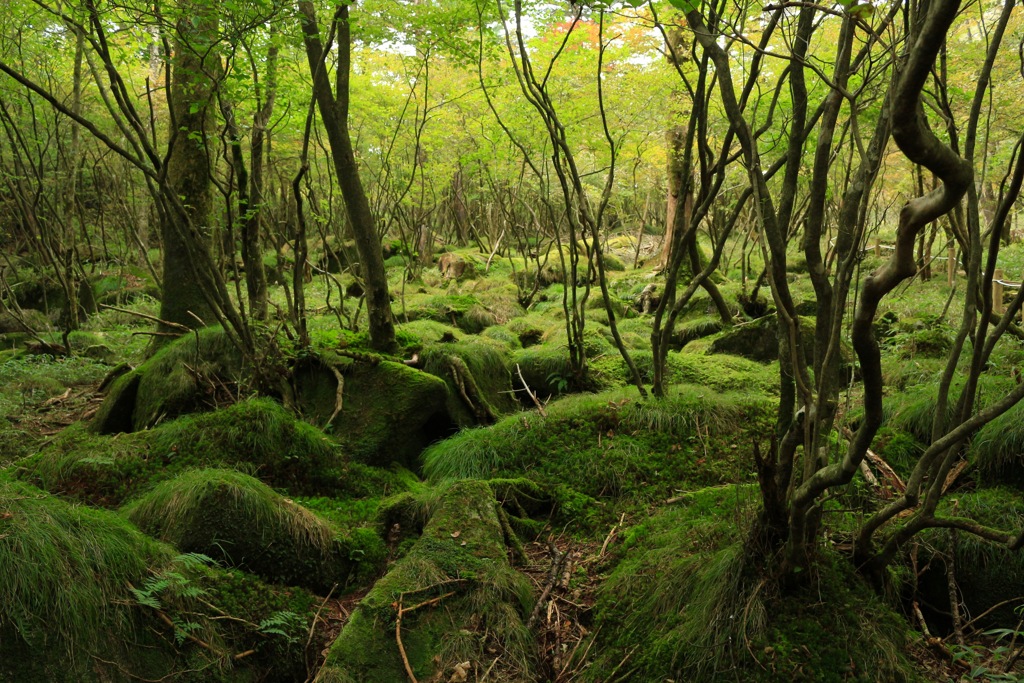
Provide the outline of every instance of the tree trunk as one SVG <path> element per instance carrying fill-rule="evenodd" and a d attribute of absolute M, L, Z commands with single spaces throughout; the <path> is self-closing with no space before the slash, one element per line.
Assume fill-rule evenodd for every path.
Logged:
<path fill-rule="evenodd" d="M 392 352 L 396 346 L 389 294 L 380 241 L 372 211 L 360 178 L 348 127 L 350 54 L 351 43 L 348 5 L 339 5 L 335 13 L 337 53 L 335 93 L 327 77 L 324 52 L 314 8 L 310 0 L 300 0 L 298 7 L 300 11 L 306 51 L 310 70 L 313 77 L 313 90 L 328 139 L 336 172 L 341 189 L 360 261 L 360 267 L 364 280 L 371 347 L 379 351 Z"/>
<path fill-rule="evenodd" d="M 217 57 L 209 52 L 217 27 L 216 17 L 201 3 L 182 2 L 180 7 L 181 17 L 178 21 L 173 48 L 170 107 L 174 128 L 171 132 L 170 152 L 167 164 L 167 188 L 182 200 L 184 213 L 167 206 L 161 213 L 161 234 L 163 245 L 163 288 L 160 315 L 162 321 L 193 328 L 212 322 L 214 314 L 201 285 L 192 270 L 191 240 L 204 245 L 208 239 L 212 201 L 210 182 L 210 164 L 206 147 L 206 139 L 209 127 L 209 108 L 212 91 L 212 65 Z M 160 332 L 180 332 L 180 329 L 161 324 Z"/>

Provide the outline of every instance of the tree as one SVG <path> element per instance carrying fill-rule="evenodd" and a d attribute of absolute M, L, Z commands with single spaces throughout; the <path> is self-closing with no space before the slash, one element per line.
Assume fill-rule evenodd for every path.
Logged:
<path fill-rule="evenodd" d="M 328 77 L 327 54 L 333 40 L 328 39 L 326 47 L 321 38 L 315 10 L 311 2 L 302 0 L 298 4 L 308 64 L 313 81 L 313 93 L 330 145 L 337 178 L 341 188 L 360 261 L 360 269 L 365 285 L 371 345 L 377 350 L 391 352 L 396 346 L 389 294 L 380 241 L 375 220 L 361 180 L 349 131 L 351 47 L 351 33 L 348 4 L 337 5 L 332 18 L 329 34 L 337 43 L 337 62 L 335 66 L 335 84 L 333 90 Z"/>

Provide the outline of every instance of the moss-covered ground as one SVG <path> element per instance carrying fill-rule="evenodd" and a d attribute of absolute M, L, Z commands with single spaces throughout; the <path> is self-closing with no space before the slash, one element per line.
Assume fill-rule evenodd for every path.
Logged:
<path fill-rule="evenodd" d="M 244 359 L 219 327 L 187 335 L 152 354 L 141 332 L 158 307 L 144 273 L 105 277 L 93 283 L 94 295 L 118 308 L 100 310 L 71 335 L 71 357 L 27 354 L 25 330 L 3 333 L 0 354 L 0 681 L 406 681 L 858 681 L 995 680 L 995 635 L 937 658 L 925 647 L 909 605 L 917 604 L 937 635 L 949 630 L 948 559 L 954 562 L 963 606 L 973 617 L 1006 600 L 979 622 L 985 629 L 1020 630 L 1014 601 L 1024 590 L 1024 570 L 999 547 L 949 530 L 929 530 L 897 565 L 884 592 L 863 582 L 844 555 L 855 522 L 883 502 L 863 481 L 825 504 L 822 552 L 797 586 L 774 586 L 749 550 L 749 533 L 758 503 L 752 448 L 772 439 L 779 382 L 770 322 L 724 323 L 703 292 L 683 311 L 669 345 L 664 398 L 641 398 L 616 347 L 596 284 L 590 290 L 581 342 L 586 368 L 572 366 L 565 300 L 571 298 L 554 249 L 539 273 L 522 258 L 464 248 L 443 255 L 460 271 L 413 267 L 400 248 L 388 262 L 399 351 L 390 357 L 369 352 L 366 331 L 341 330 L 337 321 L 365 316 L 354 277 L 316 278 L 307 287 L 311 347 L 297 348 L 294 334 L 262 329 L 259 361 Z M 953 333 L 943 285 L 934 282 L 925 297 L 902 293 L 888 300 L 876 332 L 883 341 L 886 421 L 872 449 L 905 479 L 928 441 L 938 379 Z M 1016 408 L 972 438 L 963 451 L 969 463 L 943 508 L 1000 528 L 1020 526 L 1024 467 L 1020 411 Z M 648 267 L 635 268 L 632 241 L 611 239 L 605 260 L 618 332 L 645 383 L 654 379 L 650 313 L 642 313 L 641 294 L 665 282 Z M 981 388 L 982 406 L 1013 385 L 1024 351 L 1012 344 L 998 348 Z M 731 273 L 716 280 L 729 306 L 739 312 L 748 287 Z M 44 310 L 31 313 L 47 342 L 63 343 Z M 844 428 L 859 421 L 855 384 L 841 414 Z M 812 292 L 807 274 L 795 272 L 792 284 L 799 301 Z M 275 285 L 271 298 L 286 311 L 285 293 Z"/>

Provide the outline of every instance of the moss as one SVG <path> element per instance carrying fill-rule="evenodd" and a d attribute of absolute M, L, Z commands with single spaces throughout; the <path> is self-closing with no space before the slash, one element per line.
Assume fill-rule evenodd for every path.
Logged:
<path fill-rule="evenodd" d="M 323 360 L 312 362 L 297 370 L 294 378 L 298 405 L 307 419 L 325 427 L 330 434 L 355 461 L 383 467 L 395 463 L 412 468 L 418 467 L 418 455 L 427 445 L 451 432 L 454 426 L 447 411 L 448 389 L 443 380 L 430 374 L 391 361 L 365 362 L 325 355 Z M 338 374 L 342 376 L 342 406 L 332 420 L 328 420 L 337 408 Z"/>
<path fill-rule="evenodd" d="M 218 387 L 230 386 L 240 381 L 245 372 L 239 352 L 225 332 L 219 327 L 208 327 L 182 337 L 159 350 L 154 356 L 130 373 L 119 379 L 112 387 L 92 424 L 99 433 L 112 433 L 150 428 L 163 420 L 188 413 L 212 409 L 217 406 Z"/>
<path fill-rule="evenodd" d="M 522 620 L 531 603 L 530 583 L 510 567 L 493 492 L 486 482 L 470 481 L 455 484 L 442 494 L 437 506 L 410 552 L 366 595 L 331 648 L 317 681 L 393 682 L 407 678 L 397 644 L 395 624 L 399 607 L 406 610 L 401 622 L 401 639 L 411 668 L 420 681 L 432 676 L 446 680 L 457 662 L 494 662 L 493 674 L 497 680 L 534 681 L 532 639 Z"/>
<path fill-rule="evenodd" d="M 410 355 L 421 350 L 424 345 L 441 341 L 445 339 L 459 339 L 465 334 L 456 327 L 435 321 L 423 319 L 396 325 L 396 338 L 406 354 Z"/>
<path fill-rule="evenodd" d="M 747 558 L 744 542 L 757 499 L 756 488 L 752 487 L 719 487 L 689 493 L 676 506 L 664 510 L 627 533 L 618 555 L 622 558 L 599 591 L 595 612 L 599 636 L 593 650 L 598 654 L 583 676 L 589 681 L 607 680 L 628 653 L 628 665 L 618 670 L 632 680 L 769 681 L 921 680 L 901 652 L 911 636 L 905 623 L 863 585 L 845 559 L 825 553 L 805 585 L 784 596 L 760 575 Z"/>
<path fill-rule="evenodd" d="M 229 566 L 240 567 L 274 583 L 303 586 L 326 593 L 334 585 L 343 589 L 355 578 L 375 574 L 383 558 L 383 543 L 374 533 L 356 529 L 340 535 L 325 521 L 249 476 L 229 470 L 202 469 L 189 471 L 163 483 L 124 510 L 128 518 L 146 532 L 187 552 L 203 553 Z"/>
<path fill-rule="evenodd" d="M 19 462 L 23 475 L 44 488 L 96 504 L 113 507 L 178 473 L 196 467 L 227 467 L 247 469 L 274 486 L 309 495 L 350 495 L 359 498 L 388 478 L 390 474 L 347 463 L 339 450 L 322 432 L 298 419 L 272 399 L 251 399 L 215 412 L 182 417 L 148 431 L 110 436 L 97 435 L 78 425 L 65 429 L 47 448 Z"/>
<path fill-rule="evenodd" d="M 675 388 L 666 399 L 639 401 L 631 390 L 615 390 L 595 395 L 572 396 L 549 404 L 546 417 L 534 412 L 507 417 L 491 427 L 466 430 L 428 449 L 424 455 L 424 472 L 434 481 L 456 478 L 528 477 L 551 491 L 562 491 L 566 503 L 585 506 L 588 499 L 621 499 L 645 503 L 672 495 L 673 490 L 746 480 L 753 466 L 746 449 L 753 437 L 769 433 L 773 406 L 770 400 L 748 394 L 716 394 L 697 387 L 683 386 Z M 573 514 L 587 512 L 574 509 Z"/>
<path fill-rule="evenodd" d="M 460 426 L 468 426 L 490 421 L 482 415 L 494 416 L 512 411 L 518 405 L 512 396 L 512 386 L 507 348 L 500 344 L 474 337 L 462 341 L 427 344 L 420 353 L 424 370 L 445 380 L 448 387 L 447 411 Z M 467 396 L 472 405 L 467 403 Z"/>
<path fill-rule="evenodd" d="M 691 344 L 680 353 L 670 352 L 668 356 L 673 380 L 707 387 L 717 391 L 751 390 L 763 394 L 774 394 L 778 392 L 779 374 L 778 365 L 766 365 L 741 357 L 722 354 L 711 356 L 690 351 Z"/>

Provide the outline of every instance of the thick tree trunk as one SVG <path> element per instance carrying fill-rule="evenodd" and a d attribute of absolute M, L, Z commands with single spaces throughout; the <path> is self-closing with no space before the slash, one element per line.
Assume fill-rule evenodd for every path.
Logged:
<path fill-rule="evenodd" d="M 175 128 L 171 133 L 171 147 L 166 170 L 166 188 L 180 199 L 185 211 L 175 210 L 173 197 L 161 216 L 161 234 L 163 245 L 163 288 L 160 317 L 163 321 L 192 328 L 211 322 L 216 318 L 201 284 L 193 275 L 192 250 L 208 241 L 212 200 L 210 182 L 210 164 L 205 142 L 208 131 L 214 55 L 210 54 L 211 38 L 216 34 L 217 20 L 208 10 L 183 2 L 173 49 L 170 107 Z M 169 333 L 181 330 L 161 324 L 160 331 Z"/>

